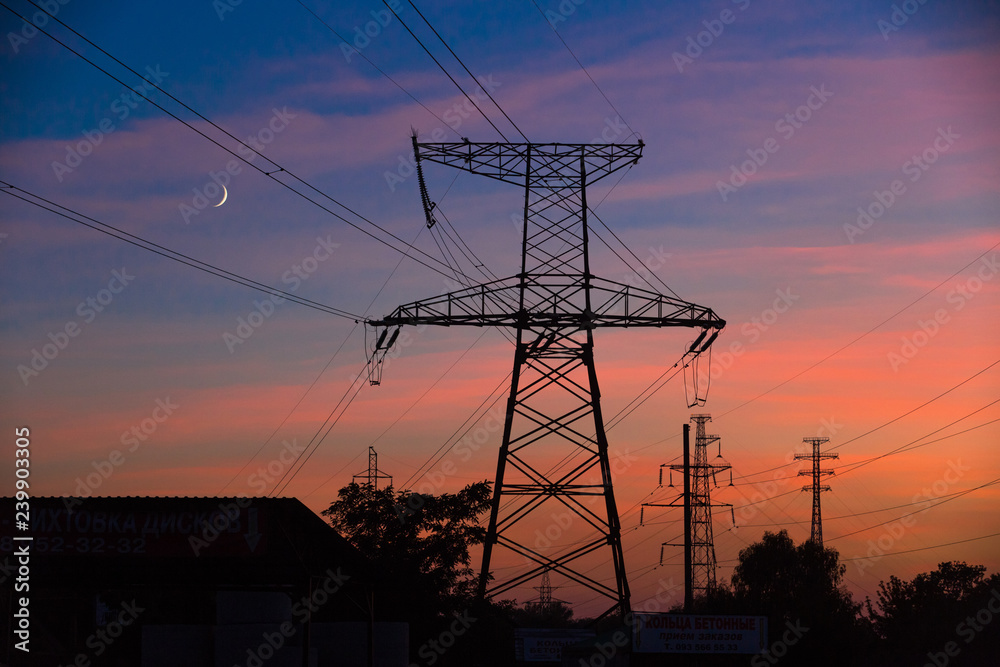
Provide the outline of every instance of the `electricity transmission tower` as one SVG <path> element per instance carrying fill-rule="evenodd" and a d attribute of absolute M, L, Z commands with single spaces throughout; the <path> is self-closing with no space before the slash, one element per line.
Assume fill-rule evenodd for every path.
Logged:
<path fill-rule="evenodd" d="M 550 580 L 549 572 L 545 571 L 542 576 L 541 584 L 538 588 L 539 594 L 539 605 L 546 608 L 552 605 L 552 588 Z"/>
<path fill-rule="evenodd" d="M 671 475 L 669 486 L 673 487 L 672 472 L 678 470 L 684 477 L 684 490 L 680 499 L 667 504 L 657 503 L 644 503 L 642 507 L 683 507 L 685 528 L 683 545 L 668 543 L 661 545 L 661 565 L 663 560 L 663 546 L 683 546 L 685 551 L 685 609 L 689 610 L 696 593 L 704 594 L 716 585 L 716 562 L 712 517 L 712 507 L 728 507 L 732 510 L 732 505 L 727 503 L 712 503 L 710 494 L 712 485 L 718 487 L 717 474 L 732 469 L 728 462 L 708 463 L 708 445 L 719 443 L 717 459 L 721 459 L 721 445 L 719 436 L 706 434 L 706 425 L 712 418 L 707 414 L 690 415 L 696 426 L 694 459 L 690 459 L 689 436 L 689 425 L 684 424 L 684 463 L 661 466 L 660 481 L 662 486 L 662 469 L 667 466 Z M 730 472 L 730 487 L 733 479 Z"/>
<path fill-rule="evenodd" d="M 473 143 L 469 142 L 419 144 L 413 140 L 427 225 L 435 223 L 420 168 L 421 160 L 455 168 L 524 188 L 520 273 L 399 307 L 387 317 L 367 322 L 381 332 L 371 353 L 371 372 L 376 376 L 389 345 L 382 345 L 390 328 L 406 325 L 494 326 L 516 331 L 513 370 L 478 589 L 480 596 L 494 596 L 522 586 L 549 570 L 614 601 L 607 613 L 630 610 L 629 592 L 593 351 L 593 331 L 600 327 L 697 327 L 703 330 L 686 353 L 695 356 L 707 349 L 725 324 L 711 309 L 593 275 L 590 269 L 587 186 L 638 161 L 644 144 Z M 489 566 L 501 547 L 510 563 L 528 565 L 522 572 L 494 579 Z M 524 521 L 530 514 L 540 518 L 570 546 L 561 547 L 534 528 L 539 522 Z"/>
<path fill-rule="evenodd" d="M 374 490 L 378 490 L 378 479 L 388 479 L 390 487 L 392 484 L 392 477 L 384 473 L 378 469 L 377 458 L 377 454 L 373 446 L 369 446 L 369 464 L 367 470 L 353 476 L 354 480 L 362 479 Z"/>
<path fill-rule="evenodd" d="M 808 454 L 796 454 L 794 458 L 798 460 L 812 460 L 812 469 L 798 472 L 799 476 L 812 475 L 812 484 L 803 486 L 803 491 L 812 491 L 812 514 L 810 539 L 821 546 L 823 545 L 820 492 L 832 490 L 830 486 L 820 484 L 821 477 L 835 475 L 834 470 L 821 470 L 821 459 L 837 459 L 840 455 L 832 453 L 821 453 L 819 449 L 821 445 L 828 442 L 830 438 L 822 437 L 803 437 L 803 442 L 812 445 L 812 452 Z"/>

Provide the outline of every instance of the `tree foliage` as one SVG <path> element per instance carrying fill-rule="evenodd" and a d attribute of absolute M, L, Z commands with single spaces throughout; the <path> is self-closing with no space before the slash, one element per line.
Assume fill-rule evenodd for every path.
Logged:
<path fill-rule="evenodd" d="M 872 627 L 881 640 L 881 654 L 900 660 L 921 660 L 928 653 L 940 652 L 951 641 L 959 651 L 958 655 L 948 656 L 951 664 L 976 664 L 979 655 L 1000 655 L 1000 627 L 983 627 L 976 617 L 984 610 L 993 598 L 995 608 L 1000 610 L 1000 573 L 987 577 L 985 566 L 972 566 L 960 561 L 941 562 L 933 572 L 917 574 L 910 582 L 891 575 L 888 582 L 880 582 L 875 606 L 869 598 L 865 604 Z"/>
<path fill-rule="evenodd" d="M 475 583 L 469 548 L 484 541 L 485 529 L 478 524 L 479 516 L 490 507 L 491 485 L 484 481 L 467 486 L 455 494 L 428 495 L 389 487 L 381 489 L 352 483 L 339 490 L 337 499 L 323 513 L 340 533 L 371 560 L 376 569 L 382 572 L 409 600 L 412 609 L 440 616 L 456 611 L 473 595 Z"/>
<path fill-rule="evenodd" d="M 763 614 L 769 618 L 769 635 L 780 638 L 787 627 L 809 627 L 796 649 L 799 654 L 813 654 L 814 665 L 831 664 L 849 664 L 870 640 L 860 616 L 861 605 L 854 602 L 844 583 L 845 566 L 840 564 L 837 550 L 808 541 L 796 546 L 785 530 L 778 533 L 765 532 L 762 540 L 742 550 L 732 576 L 732 586 L 736 607 L 747 613 Z"/>

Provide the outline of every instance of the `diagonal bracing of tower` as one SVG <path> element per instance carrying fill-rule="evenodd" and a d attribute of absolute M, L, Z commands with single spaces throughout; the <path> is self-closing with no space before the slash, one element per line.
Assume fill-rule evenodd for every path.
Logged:
<path fill-rule="evenodd" d="M 522 586 L 546 572 L 553 571 L 614 602 L 605 614 L 630 610 L 629 592 L 593 351 L 593 330 L 602 327 L 690 327 L 703 329 L 686 354 L 693 357 L 705 351 L 726 324 L 709 308 L 595 276 L 590 271 L 587 186 L 640 160 L 644 144 L 485 143 L 419 143 L 413 139 L 416 161 L 432 162 L 485 176 L 524 188 L 521 270 L 517 275 L 403 305 L 384 318 L 367 322 L 377 330 L 370 371 L 374 380 L 396 334 L 384 345 L 389 329 L 404 325 L 495 326 L 516 330 L 513 370 L 479 583 L 479 596 L 494 597 Z M 490 568 L 495 548 L 515 553 L 524 566 L 519 574 L 494 579 Z M 527 517 L 532 514 L 556 523 L 548 527 L 573 538 L 568 546 L 552 545 Z M 594 568 L 584 570 L 585 557 L 603 550 L 606 557 Z M 422 192 L 429 226 L 433 205 Z M 559 459 L 567 465 L 551 467 Z"/>

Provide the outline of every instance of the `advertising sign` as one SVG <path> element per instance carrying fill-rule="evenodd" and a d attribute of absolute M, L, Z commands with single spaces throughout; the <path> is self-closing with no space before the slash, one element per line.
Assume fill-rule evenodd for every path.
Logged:
<path fill-rule="evenodd" d="M 562 657 L 562 648 L 589 640 L 594 640 L 595 632 L 591 630 L 577 629 L 540 629 L 518 628 L 515 631 L 515 657 L 520 662 L 560 662 Z"/>
<path fill-rule="evenodd" d="M 767 640 L 767 619 L 763 616 L 693 615 L 686 614 L 634 613 L 633 651 L 637 653 L 708 653 L 753 654 L 765 649 Z"/>

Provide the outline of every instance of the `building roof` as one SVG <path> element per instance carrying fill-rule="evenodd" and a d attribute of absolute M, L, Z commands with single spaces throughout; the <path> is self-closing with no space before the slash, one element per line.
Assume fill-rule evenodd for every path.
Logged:
<path fill-rule="evenodd" d="M 317 515 L 295 498 L 177 497 L 31 497 L 28 530 L 17 530 L 13 498 L 0 498 L 0 537 L 32 536 L 33 571 L 55 586 L 113 586 L 125 580 L 132 585 L 160 588 L 202 586 L 217 588 L 294 586 L 311 578 L 323 577 L 340 568 L 359 579 L 370 579 L 371 572 L 366 558 Z"/>

